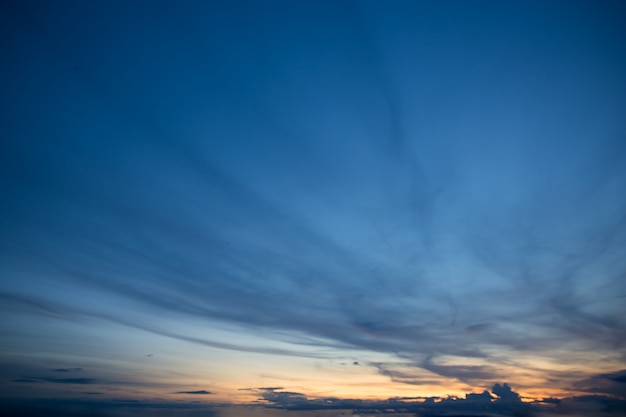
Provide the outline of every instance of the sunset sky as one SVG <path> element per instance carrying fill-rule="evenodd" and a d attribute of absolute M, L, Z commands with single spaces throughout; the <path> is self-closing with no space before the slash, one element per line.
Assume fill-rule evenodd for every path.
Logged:
<path fill-rule="evenodd" d="M 408 416 L 541 414 L 616 416 L 626 410 L 626 3 L 620 1 L 327 1 L 13 1 L 0 5 L 0 406 L 16 415 L 125 415 L 250 417 L 326 417 L 366 415 L 382 410 Z"/>

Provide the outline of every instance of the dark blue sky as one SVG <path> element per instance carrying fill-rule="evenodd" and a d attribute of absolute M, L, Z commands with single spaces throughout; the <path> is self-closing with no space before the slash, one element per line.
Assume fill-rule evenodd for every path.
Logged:
<path fill-rule="evenodd" d="M 192 392 L 211 391 L 209 400 L 276 404 L 290 396 L 378 399 L 396 396 L 441 396 L 491 390 L 495 383 L 509 382 L 525 398 L 613 395 L 625 399 L 626 327 L 626 10 L 620 1 L 477 1 L 93 2 L 67 1 L 55 3 L 9 2 L 1 8 L 0 217 L 0 385 L 8 398 L 81 398 L 93 391 L 108 398 L 169 399 Z M 70 369 L 72 375 L 59 379 L 53 369 Z"/>

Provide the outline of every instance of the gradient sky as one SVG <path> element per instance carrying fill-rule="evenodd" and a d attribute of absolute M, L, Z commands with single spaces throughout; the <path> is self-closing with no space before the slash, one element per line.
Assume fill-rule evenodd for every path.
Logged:
<path fill-rule="evenodd" d="M 422 401 L 427 397 L 459 396 L 490 391 L 501 401 L 596 398 L 626 400 L 626 8 L 621 1 L 62 1 L 53 2 L 5 1 L 0 10 L 0 189 L 0 396 L 19 409 L 23 401 L 65 401 L 74 407 L 95 403 L 107 415 L 118 415 L 112 401 L 135 401 L 161 415 L 195 415 L 197 404 L 210 404 L 211 414 L 225 417 L 283 415 L 267 407 L 297 410 L 302 416 L 337 416 L 325 411 L 328 401 Z"/>

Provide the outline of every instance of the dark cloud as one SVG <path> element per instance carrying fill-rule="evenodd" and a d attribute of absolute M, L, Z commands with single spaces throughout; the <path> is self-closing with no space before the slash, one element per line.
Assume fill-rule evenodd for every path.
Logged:
<path fill-rule="evenodd" d="M 509 385 L 505 383 L 501 385 L 497 383 L 493 386 L 492 391 L 498 398 L 498 401 L 515 402 L 521 402 L 521 399 L 518 393 L 514 392 Z"/>
<path fill-rule="evenodd" d="M 249 391 L 269 391 L 280 390 L 285 389 L 282 387 L 260 387 L 256 388 L 241 388 L 238 390 Z"/>
<path fill-rule="evenodd" d="M 562 401 L 560 400 L 562 399 L 549 397 L 550 398 L 544 398 L 540 400 L 536 400 L 541 403 L 552 404 L 558 404 Z"/>
<path fill-rule="evenodd" d="M 64 384 L 77 384 L 81 385 L 90 384 L 94 384 L 103 381 L 93 378 L 64 378 L 42 377 L 36 377 L 28 376 L 26 377 L 13 379 L 14 382 L 27 383 L 34 383 L 41 382 L 45 383 Z"/>
<path fill-rule="evenodd" d="M 609 416 L 621 416 L 626 415 L 626 400 L 599 395 L 591 395 L 587 396 L 580 396 L 562 399 L 553 410 L 558 415 L 569 415 L 596 416 L 600 417 Z"/>
<path fill-rule="evenodd" d="M 13 417 L 79 417 L 83 416 L 108 417 L 130 417 L 139 414 L 151 417 L 168 417 L 172 416 L 195 417 L 210 417 L 218 415 L 210 405 L 160 401 L 144 401 L 121 399 L 92 400 L 70 399 L 47 399 L 33 398 L 28 400 L 8 399 L 1 399 L 2 414 Z"/>
<path fill-rule="evenodd" d="M 612 374 L 608 374 L 606 377 L 616 382 L 625 383 L 626 383 L 626 370 L 625 370 Z"/>
<path fill-rule="evenodd" d="M 39 380 L 52 383 L 69 384 L 93 384 L 99 381 L 97 379 L 89 378 L 39 378 Z"/>
<path fill-rule="evenodd" d="M 282 397 L 274 397 L 272 401 L 268 401 L 266 407 L 296 411 L 315 410 L 353 410 L 353 414 L 380 414 L 409 413 L 421 417 L 478 417 L 531 416 L 544 417 L 551 416 L 612 417 L 622 416 L 626 408 L 626 401 L 602 396 L 573 397 L 563 400 L 557 404 L 553 402 L 544 404 L 532 403 L 489 402 L 488 393 L 470 394 L 464 399 L 452 397 L 433 399 L 390 398 L 386 400 L 357 400 L 329 398 L 307 398 L 305 394 L 292 393 Z M 27 400 L 9 399 L 0 399 L 3 414 L 18 417 L 37 417 L 41 416 L 62 417 L 75 417 L 87 415 L 101 417 L 128 417 L 139 414 L 151 417 L 207 417 L 219 415 L 217 409 L 209 404 L 157 401 L 132 400 L 123 398 L 95 400 L 91 399 L 48 399 L 32 398 Z"/>
<path fill-rule="evenodd" d="M 466 394 L 465 398 L 450 397 L 442 398 L 416 398 L 390 398 L 386 400 L 373 400 L 341 399 L 330 397 L 309 397 L 302 393 L 286 391 L 278 391 L 277 389 L 259 390 L 260 399 L 268 403 L 268 406 L 290 410 L 312 410 L 353 409 L 355 413 L 363 414 L 372 413 L 415 413 L 419 416 L 451 416 L 502 415 L 528 415 L 550 410 L 545 406 L 538 403 L 534 404 L 524 403 L 518 400 L 511 400 L 510 397 L 516 395 L 507 384 L 499 385 L 496 390 L 505 396 L 506 400 L 501 397 L 496 399 L 488 392 Z"/>
<path fill-rule="evenodd" d="M 493 398 L 489 392 L 488 391 L 484 391 L 481 393 L 472 393 L 466 394 L 466 400 L 469 401 L 485 402 L 490 403 Z"/>
<path fill-rule="evenodd" d="M 601 374 L 575 382 L 573 388 L 580 391 L 585 391 L 591 393 L 605 394 L 618 397 L 626 400 L 626 370 L 621 370 L 613 373 Z"/>
<path fill-rule="evenodd" d="M 497 416 L 531 416 L 544 417 L 556 415 L 564 416 L 573 415 L 584 417 L 604 416 L 609 417 L 621 416 L 626 407 L 626 401 L 604 396 L 586 396 L 561 399 L 548 398 L 540 401 L 530 402 L 522 402 L 519 396 L 508 384 L 494 384 L 493 391 L 495 397 L 486 390 L 481 393 L 467 393 L 464 398 L 453 397 L 441 398 L 430 397 L 396 398 L 381 400 L 340 399 L 331 397 L 311 397 L 299 392 L 283 391 L 279 388 L 256 389 L 262 401 L 267 403 L 267 407 L 289 410 L 339 410 L 352 409 L 354 413 L 361 414 L 398 413 L 413 413 L 420 417 L 433 417 L 437 416 L 456 417 Z"/>
<path fill-rule="evenodd" d="M 212 392 L 205 390 L 198 390 L 194 391 L 180 391 L 175 393 L 180 394 L 200 395 L 205 395 L 212 394 Z"/>
<path fill-rule="evenodd" d="M 76 368 L 62 368 L 52 369 L 53 372 L 75 372 L 80 371 L 83 369 L 79 367 Z"/>
<path fill-rule="evenodd" d="M 159 382 L 137 378 L 132 375 L 120 376 L 117 369 L 108 367 L 93 366 L 86 375 L 81 375 L 85 372 L 84 368 L 74 374 L 70 371 L 56 371 L 56 369 L 67 369 L 65 368 L 50 368 L 46 366 L 46 361 L 33 361 L 29 363 L 23 363 L 19 361 L 14 361 L 10 363 L 0 363 L 0 374 L 5 380 L 13 383 L 5 383 L 6 394 L 21 396 L 20 392 L 24 392 L 27 384 L 31 396 L 46 397 L 57 397 L 62 392 L 72 395 L 90 392 L 108 393 L 112 391 L 118 392 L 122 387 L 134 391 L 138 389 L 150 387 L 151 388 L 163 386 Z"/>
<path fill-rule="evenodd" d="M 259 390 L 262 399 L 273 404 L 279 404 L 281 407 L 289 409 L 296 409 L 304 406 L 308 404 L 309 400 L 306 395 L 296 392 L 284 391 L 280 391 L 277 389 L 272 388 L 270 389 Z"/>

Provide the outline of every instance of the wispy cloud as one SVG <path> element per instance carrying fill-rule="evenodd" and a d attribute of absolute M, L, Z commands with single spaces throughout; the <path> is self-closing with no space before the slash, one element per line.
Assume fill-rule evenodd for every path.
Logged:
<path fill-rule="evenodd" d="M 562 13 L 548 7 L 521 13 L 461 6 L 457 10 L 417 4 L 337 3 L 262 7 L 251 21 L 235 6 L 220 2 L 186 8 L 146 5 L 154 19 L 138 8 L 83 6 L 68 14 L 62 4 L 36 10 L 12 9 L 2 79 L 7 123 L 3 123 L 2 178 L 0 292 L 3 313 L 31 320 L 38 329 L 48 329 L 38 318 L 71 324 L 89 317 L 201 346 L 240 352 L 332 360 L 348 349 L 404 362 L 397 366 L 370 364 L 393 381 L 415 385 L 450 379 L 481 388 L 502 380 L 517 368 L 533 374 L 534 382 L 587 393 L 619 393 L 618 381 L 596 376 L 599 365 L 623 369 L 626 340 L 625 282 L 626 207 L 623 126 L 623 45 L 614 42 L 624 30 L 604 11 Z M 594 352 L 580 384 L 558 372 L 563 361 L 577 362 L 580 352 Z M 266 345 L 241 339 L 213 338 L 204 328 L 228 325 L 242 335 L 268 340 Z M 96 378 L 45 378 L 44 383 L 88 384 Z M 607 18 L 607 31 L 582 23 L 587 15 Z M 21 334 L 22 319 L 2 322 L 8 334 Z M 499 14 L 521 16 L 515 25 L 497 25 Z M 565 44 L 555 33 L 577 33 L 577 41 Z M 47 15 L 51 9 L 58 29 L 51 28 Z M 69 366 L 52 372 L 79 372 Z M 370 361 L 357 356 L 363 370 Z M 301 399 L 272 391 L 293 402 Z"/>

